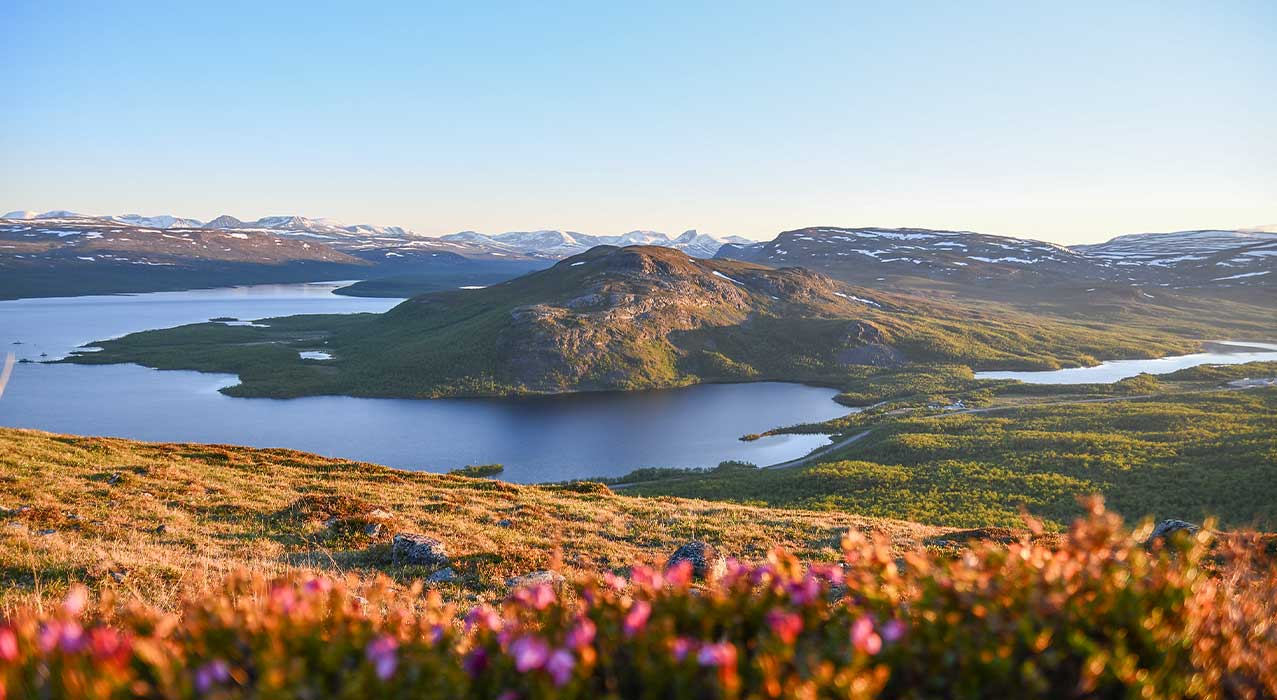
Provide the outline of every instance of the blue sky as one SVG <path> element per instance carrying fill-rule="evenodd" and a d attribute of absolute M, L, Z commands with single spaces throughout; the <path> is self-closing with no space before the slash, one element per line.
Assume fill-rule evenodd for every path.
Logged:
<path fill-rule="evenodd" d="M 562 228 L 605 234 L 643 228 L 763 237 L 807 225 L 910 226 L 969 229 L 1072 243 L 1140 231 L 1277 224 L 1277 2 L 543 3 L 69 3 L 10 0 L 0 4 L 0 88 L 8 98 L 0 114 L 0 210 L 68 208 L 86 212 L 255 217 L 287 213 L 411 227 L 424 233 Z"/>

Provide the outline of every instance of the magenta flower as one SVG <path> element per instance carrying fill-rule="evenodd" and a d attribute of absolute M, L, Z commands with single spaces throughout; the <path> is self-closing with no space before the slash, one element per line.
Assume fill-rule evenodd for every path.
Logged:
<path fill-rule="evenodd" d="M 734 645 L 725 641 L 714 644 L 708 644 L 702 647 L 698 653 L 697 659 L 700 666 L 725 668 L 736 665 L 737 651 Z"/>
<path fill-rule="evenodd" d="M 684 660 L 693 649 L 696 643 L 689 638 L 680 636 L 674 639 L 671 645 L 671 652 L 676 660 L 680 662 Z"/>
<path fill-rule="evenodd" d="M 773 576 L 773 572 L 770 566 L 764 565 L 753 569 L 750 573 L 750 580 L 752 584 L 757 585 L 762 583 Z"/>
<path fill-rule="evenodd" d="M 131 646 L 129 638 L 114 629 L 105 627 L 95 627 L 90 634 L 90 645 L 93 655 L 100 660 L 124 664 L 131 650 Z"/>
<path fill-rule="evenodd" d="M 473 678 L 477 678 L 487 668 L 489 659 L 486 651 L 482 648 L 476 648 L 467 654 L 462 660 L 462 664 L 464 671 Z"/>
<path fill-rule="evenodd" d="M 88 644 L 88 640 L 81 626 L 73 621 L 62 624 L 58 639 L 58 645 L 64 653 L 69 654 L 77 653 L 85 648 Z"/>
<path fill-rule="evenodd" d="M 429 633 L 429 643 L 433 645 L 438 644 L 444 637 L 446 630 L 442 625 L 436 624 L 431 626 Z"/>
<path fill-rule="evenodd" d="M 57 648 L 59 639 L 61 634 L 61 623 L 56 620 L 40 624 L 37 634 L 37 645 L 41 652 L 48 654 Z"/>
<path fill-rule="evenodd" d="M 70 589 L 64 600 L 63 605 L 64 610 L 68 616 L 76 617 L 80 615 L 86 607 L 88 602 L 88 589 L 81 584 L 74 584 Z"/>
<path fill-rule="evenodd" d="M 194 680 L 196 689 L 201 693 L 207 693 L 216 685 L 227 682 L 230 678 L 230 670 L 226 662 L 220 659 L 216 659 L 203 665 L 196 670 Z"/>
<path fill-rule="evenodd" d="M 606 572 L 603 577 L 605 584 L 618 592 L 623 591 L 628 585 L 628 581 L 623 577 L 617 575 L 611 572 Z"/>
<path fill-rule="evenodd" d="M 473 678 L 478 678 L 480 673 L 487 671 L 488 665 L 488 652 L 481 648 L 470 651 L 471 652 L 461 659 L 461 668 Z"/>
<path fill-rule="evenodd" d="M 593 641 L 597 631 L 596 626 L 589 618 L 581 617 L 569 630 L 565 637 L 565 643 L 568 647 L 579 650 L 590 645 Z"/>
<path fill-rule="evenodd" d="M 664 574 L 666 582 L 675 587 L 680 588 L 684 588 L 688 586 L 692 580 L 693 570 L 692 562 L 684 560 L 677 563 L 667 569 Z"/>
<path fill-rule="evenodd" d="M 17 659 L 18 653 L 18 645 L 17 636 L 10 627 L 0 627 L 0 660 L 11 662 Z"/>
<path fill-rule="evenodd" d="M 623 625 L 623 630 L 627 636 L 632 636 L 646 626 L 651 612 L 651 605 L 647 601 L 639 600 L 634 602 L 624 618 Z"/>
<path fill-rule="evenodd" d="M 821 565 L 813 565 L 811 568 L 812 575 L 826 579 L 831 585 L 839 585 L 843 583 L 845 578 L 845 573 L 841 566 L 834 564 L 825 564 Z"/>
<path fill-rule="evenodd" d="M 862 617 L 853 622 L 851 633 L 851 641 L 857 650 L 871 655 L 876 654 L 881 650 L 882 640 L 874 630 L 873 622 L 867 617 Z"/>
<path fill-rule="evenodd" d="M 889 643 L 893 643 L 903 638 L 905 631 L 905 625 L 900 620 L 892 619 L 885 622 L 881 629 L 881 635 L 884 640 Z"/>
<path fill-rule="evenodd" d="M 476 606 L 467 615 L 465 621 L 466 632 L 469 633 L 474 629 L 499 631 L 503 625 L 503 620 L 494 610 L 487 606 Z"/>
<path fill-rule="evenodd" d="M 803 628 L 803 622 L 801 616 L 795 613 L 781 610 L 773 610 L 767 614 L 767 622 L 773 633 L 786 644 L 791 644 L 797 639 Z"/>
<path fill-rule="evenodd" d="M 800 581 L 790 584 L 788 588 L 791 598 L 796 605 L 805 605 L 820 599 L 821 587 L 819 581 L 813 576 L 809 574 Z"/>
<path fill-rule="evenodd" d="M 543 610 L 553 603 L 556 597 L 552 586 L 546 582 L 521 588 L 514 593 L 514 598 L 522 604 L 536 610 Z"/>
<path fill-rule="evenodd" d="M 735 558 L 729 558 L 726 563 L 725 574 L 719 579 L 723 586 L 729 588 L 733 586 L 741 579 L 751 575 L 750 569 Z"/>
<path fill-rule="evenodd" d="M 292 587 L 286 584 L 282 584 L 274 587 L 271 592 L 271 599 L 285 614 L 289 613 L 296 607 L 297 603 L 296 593 Z"/>
<path fill-rule="evenodd" d="M 312 577 L 305 580 L 302 587 L 304 592 L 308 594 L 325 593 L 329 592 L 332 588 L 332 582 L 326 578 L 318 577 Z"/>
<path fill-rule="evenodd" d="M 521 672 L 526 672 L 542 668 L 550 657 L 550 648 L 544 640 L 534 635 L 528 635 L 516 639 L 510 646 L 510 654 L 514 657 L 516 669 Z"/>
<path fill-rule="evenodd" d="M 371 640 L 366 648 L 366 658 L 373 665 L 376 675 L 383 681 L 388 680 L 395 672 L 397 665 L 397 651 L 399 644 L 398 640 L 389 635 L 382 635 Z"/>
<path fill-rule="evenodd" d="M 632 569 L 631 574 L 631 579 L 637 586 L 651 590 L 660 590 L 664 585 L 664 579 L 662 574 L 650 568 L 643 566 L 637 566 Z"/>
<path fill-rule="evenodd" d="M 557 649 L 550 656 L 545 665 L 545 669 L 550 675 L 557 687 L 562 687 L 570 681 L 576 663 L 572 653 L 565 649 Z"/>

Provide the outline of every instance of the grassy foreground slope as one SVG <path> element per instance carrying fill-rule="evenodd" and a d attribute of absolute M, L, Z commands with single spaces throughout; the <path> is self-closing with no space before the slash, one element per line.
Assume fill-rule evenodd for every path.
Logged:
<path fill-rule="evenodd" d="M 779 507 L 826 509 L 958 526 L 1015 525 L 1021 506 L 1059 528 L 1081 515 L 1077 494 L 1102 493 L 1112 509 L 1133 521 L 1148 516 L 1194 520 L 1213 515 L 1229 526 L 1277 527 L 1277 388 L 1158 396 L 1146 399 L 1034 406 L 986 413 L 892 415 L 869 413 L 838 421 L 847 435 L 869 430 L 868 436 L 805 467 L 674 474 L 628 487 L 626 493 L 719 499 Z"/>
<path fill-rule="evenodd" d="M 391 566 L 388 539 L 398 530 L 432 535 L 444 541 L 459 580 L 446 586 L 450 596 L 465 600 L 505 592 L 505 579 L 548 567 L 558 546 L 565 572 L 619 570 L 637 563 L 661 563 L 680 545 L 696 537 L 708 541 L 725 554 L 756 560 L 778 545 L 806 559 L 836 559 L 840 538 L 849 528 L 888 535 L 900 548 L 912 548 L 945 529 L 836 513 L 773 509 L 680 499 L 643 499 L 613 494 L 601 486 L 541 487 L 392 469 L 287 450 L 266 450 L 222 445 L 158 444 L 0 428 L 0 612 L 20 603 L 59 595 L 75 580 L 164 608 L 182 596 L 218 584 L 227 573 L 242 567 L 270 576 L 295 570 L 366 574 L 382 571 L 403 580 L 430 575 L 431 570 Z M 371 524 L 384 525 L 375 537 L 367 534 Z"/>

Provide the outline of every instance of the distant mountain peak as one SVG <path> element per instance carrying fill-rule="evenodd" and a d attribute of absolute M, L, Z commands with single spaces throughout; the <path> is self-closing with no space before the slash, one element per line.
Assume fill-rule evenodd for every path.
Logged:
<path fill-rule="evenodd" d="M 203 228 L 214 229 L 220 229 L 243 228 L 247 226 L 246 223 L 230 215 L 223 214 L 204 224 Z"/>

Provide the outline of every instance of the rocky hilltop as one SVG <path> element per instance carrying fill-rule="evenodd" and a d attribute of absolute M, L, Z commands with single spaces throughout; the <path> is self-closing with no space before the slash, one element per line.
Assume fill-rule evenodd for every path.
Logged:
<path fill-rule="evenodd" d="M 650 246 L 600 246 L 541 271 L 485 289 L 425 295 L 408 301 L 385 315 L 376 325 L 401 333 L 411 326 L 424 332 L 458 324 L 489 333 L 494 346 L 492 373 L 500 383 L 532 392 L 642 388 L 687 383 L 707 368 L 698 366 L 708 360 L 727 370 L 740 362 L 724 355 L 712 336 L 732 328 L 744 334 L 767 325 L 766 319 L 816 320 L 853 317 L 866 311 L 867 303 L 854 301 L 841 285 L 825 275 L 798 268 L 776 269 L 736 261 L 695 259 L 674 249 Z M 752 370 L 741 364 L 736 371 L 749 375 Z"/>

